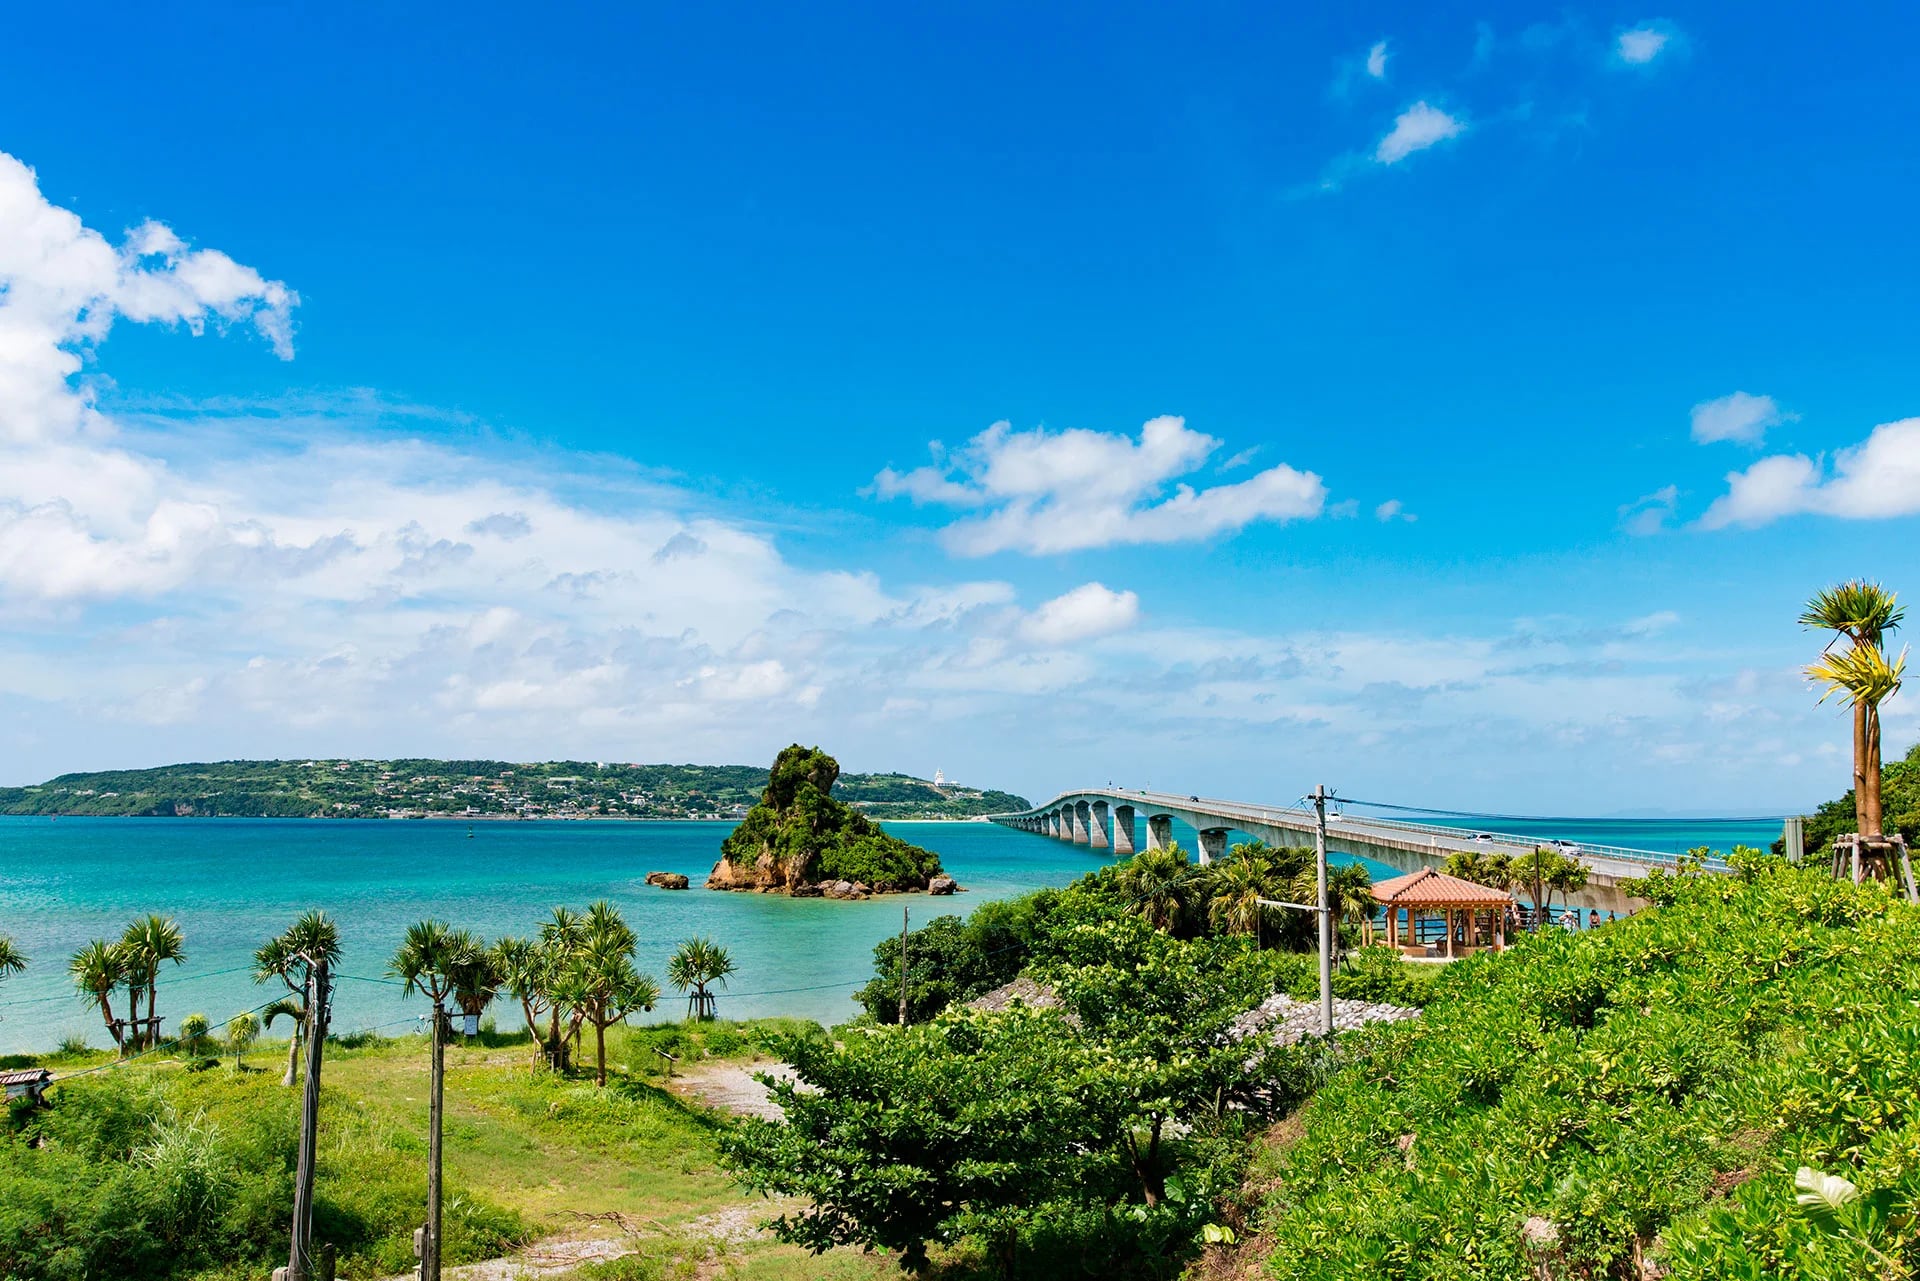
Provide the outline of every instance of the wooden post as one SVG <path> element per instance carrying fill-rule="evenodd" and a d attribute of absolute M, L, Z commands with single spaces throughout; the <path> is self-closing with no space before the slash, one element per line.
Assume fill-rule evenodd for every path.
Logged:
<path fill-rule="evenodd" d="M 442 1127 L 444 1072 L 445 1011 L 436 999 L 432 1016 L 429 1158 L 428 1181 L 428 1214 L 421 1263 L 421 1281 L 441 1281 L 442 1171 Z"/>
<path fill-rule="evenodd" d="M 1455 909 L 1449 906 L 1445 909 L 1447 945 L 1447 956 L 1449 960 L 1453 959 L 1455 954 L 1454 939 L 1454 919 Z"/>
<path fill-rule="evenodd" d="M 311 1237 L 321 1065 L 325 1037 L 329 981 L 325 956 L 318 959 L 308 958 L 307 1017 L 311 1025 L 307 1041 L 307 1066 L 304 1087 L 294 1197 L 288 1281 L 317 1281 Z"/>
<path fill-rule="evenodd" d="M 899 1002 L 899 1022 L 904 1028 L 908 1021 L 908 931 L 909 909 L 903 906 L 903 922 L 901 940 L 901 968 Z"/>

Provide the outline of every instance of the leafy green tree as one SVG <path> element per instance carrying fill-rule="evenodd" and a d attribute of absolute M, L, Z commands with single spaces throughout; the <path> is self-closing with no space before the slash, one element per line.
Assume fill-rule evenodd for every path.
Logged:
<path fill-rule="evenodd" d="M 1048 889 L 1014 899 L 983 903 L 964 919 L 952 915 L 937 917 L 908 935 L 907 960 L 908 1021 L 927 1021 L 952 1004 L 971 1000 L 1013 980 L 1047 933 L 1047 921 L 1068 897 Z M 875 977 L 853 997 L 876 1022 L 893 1023 L 899 1019 L 900 939 L 888 938 L 874 946 Z M 1087 906 L 1085 895 L 1076 895 L 1072 901 Z"/>
<path fill-rule="evenodd" d="M 1281 876 L 1263 846 L 1237 845 L 1226 858 L 1217 861 L 1203 871 L 1207 882 L 1209 919 L 1214 928 L 1237 934 L 1252 935 L 1259 944 L 1263 924 L 1274 913 L 1259 900 L 1280 900 L 1292 892 L 1291 883 Z"/>
<path fill-rule="evenodd" d="M 684 941 L 670 959 L 667 972 L 668 981 L 678 990 L 688 994 L 688 1017 L 706 1019 L 716 1018 L 716 999 L 710 988 L 715 984 L 724 987 L 728 977 L 735 972 L 735 966 L 727 949 L 702 936 Z"/>
<path fill-rule="evenodd" d="M 299 1047 L 310 1026 L 307 1005 L 310 971 L 323 962 L 331 967 L 338 962 L 341 952 L 337 926 L 323 911 L 314 910 L 304 913 L 281 934 L 263 944 L 253 955 L 253 980 L 258 985 L 278 979 L 286 988 L 290 996 L 274 1003 L 264 1014 L 269 1027 L 277 1016 L 289 1017 L 293 1024 L 283 1085 L 291 1089 L 298 1081 Z"/>

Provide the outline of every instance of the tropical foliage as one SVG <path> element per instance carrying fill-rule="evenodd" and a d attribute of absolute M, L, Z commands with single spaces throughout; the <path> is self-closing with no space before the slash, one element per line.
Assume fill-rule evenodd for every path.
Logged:
<path fill-rule="evenodd" d="M 1821 701 L 1837 695 L 1853 712 L 1853 790 L 1856 832 L 1870 836 L 1882 835 L 1880 704 L 1900 688 L 1906 654 L 1889 661 L 1883 648 L 1885 635 L 1899 628 L 1904 613 L 1895 595 L 1872 581 L 1849 580 L 1814 595 L 1798 620 L 1810 628 L 1833 631 L 1847 646 L 1836 653 L 1831 645 L 1805 670 L 1808 678 L 1823 687 Z"/>
<path fill-rule="evenodd" d="M 728 950 L 704 937 L 696 937 L 682 943 L 669 960 L 667 971 L 668 982 L 688 997 L 688 1018 L 693 1019 L 712 1019 L 717 1017 L 717 1000 L 712 988 L 716 984 L 723 987 L 736 968 Z"/>
<path fill-rule="evenodd" d="M 848 1244 L 892 1249 L 909 1271 L 928 1268 L 935 1249 L 998 1276 L 1171 1276 L 1190 1253 L 1220 1197 L 1236 1184 L 1247 1131 L 1289 1104 L 1311 1078 L 1309 1052 L 1279 1052 L 1234 1040 L 1231 1020 L 1272 990 L 1277 956 L 1240 937 L 1178 939 L 1131 912 L 1103 912 L 1085 898 L 1051 918 L 1050 958 L 1034 966 L 1034 976 L 1058 993 L 1057 1009 L 949 1010 L 930 1023 L 855 1033 L 838 1045 L 797 1041 L 775 1047 L 795 1065 L 798 1081 L 771 1083 L 786 1119 L 747 1122 L 722 1148 L 749 1187 L 808 1201 L 776 1222 L 776 1235 L 818 1250 Z"/>
<path fill-rule="evenodd" d="M 131 1053 L 158 1044 L 160 1020 L 157 1010 L 158 979 L 164 964 L 183 964 L 187 956 L 183 933 L 177 923 L 154 913 L 131 922 L 118 940 L 93 939 L 69 959 L 68 972 L 80 996 L 98 1008 L 107 1030 L 122 1053 Z M 114 1013 L 113 995 L 124 987 L 128 1012 L 123 1020 Z M 147 1014 L 141 1015 L 143 998 Z"/>
<path fill-rule="evenodd" d="M 1263 1234 L 1266 1275 L 1281 1278 L 1629 1277 L 1814 1279 L 1905 1276 L 1920 1265 L 1920 1098 L 1920 1029 L 1910 1012 L 1920 993 L 1920 913 L 1873 885 L 1858 887 L 1747 850 L 1734 877 L 1652 875 L 1640 889 L 1659 906 L 1600 932 L 1548 932 L 1451 967 L 1419 1021 L 1374 1028 L 1358 1037 L 1355 1056 L 1303 1110 L 1299 1134 L 1278 1152 L 1254 1225 Z"/>
<path fill-rule="evenodd" d="M 637 970 L 633 956 L 638 938 L 610 902 L 598 901 L 583 914 L 561 906 L 554 909 L 536 938 L 503 937 L 484 953 L 484 970 L 492 982 L 487 991 L 504 990 L 518 1001 L 535 1044 L 535 1055 L 557 1071 L 569 1069 L 586 1027 L 595 1029 L 597 1082 L 605 1085 L 605 1031 L 635 1013 L 652 1009 L 660 996 L 657 983 Z"/>
<path fill-rule="evenodd" d="M 293 1026 L 283 1084 L 290 1088 L 298 1081 L 299 1046 L 309 1031 L 308 990 L 311 971 L 320 964 L 334 965 L 342 955 L 336 924 L 321 911 L 304 912 L 288 929 L 255 950 L 253 977 L 257 985 L 278 979 L 290 995 L 269 1005 L 263 1013 L 267 1027 L 279 1017 L 289 1017 Z"/>

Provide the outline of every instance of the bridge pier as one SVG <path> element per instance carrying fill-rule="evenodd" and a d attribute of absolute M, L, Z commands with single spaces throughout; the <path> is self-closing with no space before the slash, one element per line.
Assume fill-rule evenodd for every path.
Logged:
<path fill-rule="evenodd" d="M 1080 801 L 1070 806 L 1071 822 L 1071 839 L 1073 843 L 1081 845 L 1090 845 L 1089 823 L 1091 807 L 1088 801 Z"/>
<path fill-rule="evenodd" d="M 1112 848 L 1116 855 L 1131 856 L 1135 851 L 1135 833 L 1136 811 L 1131 805 L 1115 805 L 1112 810 L 1112 827 L 1113 831 Z"/>
<path fill-rule="evenodd" d="M 1203 829 L 1198 831 L 1199 863 L 1204 866 L 1225 855 L 1227 846 L 1228 828 Z"/>
<path fill-rule="evenodd" d="M 1089 843 L 1092 848 L 1103 849 L 1110 847 L 1108 832 L 1110 819 L 1110 804 L 1103 800 L 1097 800 L 1091 803 L 1091 821 L 1089 827 Z"/>
<path fill-rule="evenodd" d="M 1050 816 L 1050 834 L 1055 840 L 1071 841 L 1071 823 L 1064 809 L 1055 809 Z"/>
<path fill-rule="evenodd" d="M 1171 829 L 1172 819 L 1170 815 L 1149 815 L 1147 822 L 1147 850 L 1160 850 L 1169 847 L 1172 843 Z"/>

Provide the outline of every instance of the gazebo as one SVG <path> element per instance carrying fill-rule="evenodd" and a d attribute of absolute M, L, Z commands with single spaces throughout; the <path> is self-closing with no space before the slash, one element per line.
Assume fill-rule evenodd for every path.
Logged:
<path fill-rule="evenodd" d="M 1389 946 L 1400 947 L 1398 924 L 1402 909 L 1408 913 L 1408 942 L 1405 949 L 1424 951 L 1417 939 L 1417 923 L 1421 913 L 1440 912 L 1445 913 L 1447 958 L 1456 956 L 1456 934 L 1464 927 L 1463 947 L 1470 948 L 1477 932 L 1482 911 L 1490 916 L 1488 934 L 1494 948 L 1503 949 L 1506 914 L 1513 901 L 1511 894 L 1427 868 L 1415 873 L 1387 879 L 1371 886 L 1374 900 L 1386 909 Z"/>

